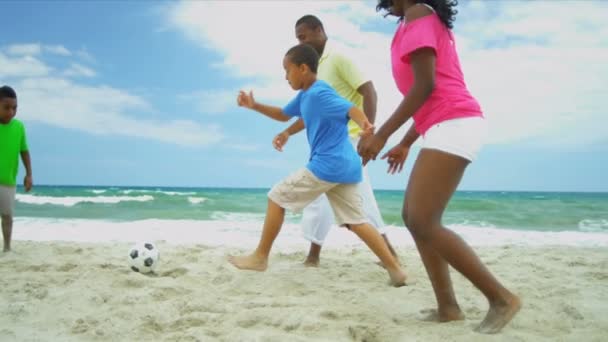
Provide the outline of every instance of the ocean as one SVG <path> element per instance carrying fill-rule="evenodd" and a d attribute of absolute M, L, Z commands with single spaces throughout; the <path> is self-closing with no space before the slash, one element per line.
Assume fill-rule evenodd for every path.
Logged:
<path fill-rule="evenodd" d="M 257 240 L 265 214 L 267 189 L 200 188 L 63 186 L 37 186 L 31 193 L 24 193 L 20 187 L 16 199 L 16 237 L 20 230 L 22 239 L 111 240 L 146 239 L 145 235 L 155 233 L 154 238 L 170 241 L 195 241 L 207 243 L 210 236 L 214 236 L 213 243 L 239 245 L 240 240 L 251 240 L 249 245 Z M 608 193 L 515 192 L 483 191 L 458 191 L 452 199 L 444 216 L 444 224 L 482 244 L 511 243 L 569 244 L 601 243 L 608 242 Z M 391 234 L 409 235 L 400 217 L 404 191 L 376 190 L 376 197 L 386 225 L 391 228 Z M 286 235 L 300 242 L 298 223 L 302 215 L 287 213 L 286 225 L 291 227 Z"/>

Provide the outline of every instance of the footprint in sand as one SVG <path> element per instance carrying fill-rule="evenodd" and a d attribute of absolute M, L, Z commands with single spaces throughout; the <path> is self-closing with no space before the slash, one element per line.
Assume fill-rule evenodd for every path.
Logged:
<path fill-rule="evenodd" d="M 584 316 L 574 307 L 569 305 L 565 305 L 562 307 L 562 311 L 568 315 L 570 317 L 575 320 L 584 320 Z"/>
<path fill-rule="evenodd" d="M 58 267 L 56 267 L 56 270 L 60 272 L 67 272 L 72 270 L 78 267 L 78 265 L 73 264 L 69 263 Z"/>
<path fill-rule="evenodd" d="M 371 327 L 360 325 L 355 326 L 349 326 L 348 329 L 350 336 L 356 341 L 369 342 L 373 342 L 380 341 L 378 334 L 378 327 Z"/>
<path fill-rule="evenodd" d="M 171 270 L 170 270 L 160 273 L 160 276 L 163 277 L 170 277 L 175 278 L 186 275 L 188 272 L 189 271 L 185 268 L 176 268 Z"/>
<path fill-rule="evenodd" d="M 88 331 L 96 328 L 99 323 L 97 320 L 91 319 L 84 319 L 80 318 L 75 321 L 72 327 L 71 332 L 75 334 L 82 334 L 88 332 Z"/>

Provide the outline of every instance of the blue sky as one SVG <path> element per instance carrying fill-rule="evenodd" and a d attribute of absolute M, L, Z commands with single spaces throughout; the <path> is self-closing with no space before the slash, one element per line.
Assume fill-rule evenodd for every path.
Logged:
<path fill-rule="evenodd" d="M 240 1 L 134 2 L 2 2 L 3 33 L 0 37 L 0 83 L 14 85 L 19 95 L 19 118 L 26 122 L 37 184 L 268 187 L 307 161 L 308 149 L 304 135 L 292 138 L 283 153 L 276 152 L 270 145 L 271 138 L 285 126 L 234 105 L 238 89 L 253 89 L 258 101 L 282 106 L 294 94 L 283 79 L 281 59 L 286 49 L 296 43 L 292 26 L 301 15 L 312 13 L 323 19 L 331 42 L 351 54 L 376 85 L 379 95 L 379 124 L 388 117 L 400 99 L 390 73 L 388 49 L 395 23 L 374 12 L 374 2 L 316 1 L 277 2 Z M 491 127 L 491 138 L 476 161 L 469 169 L 459 189 L 470 190 L 608 191 L 608 162 L 607 105 L 604 99 L 608 77 L 608 51 L 607 4 L 597 1 L 532 1 L 462 1 L 456 23 L 457 43 L 467 83 L 483 107 Z M 385 175 L 386 165 L 378 161 L 368 167 L 376 189 L 403 189 L 418 148 L 414 148 L 404 173 L 397 176 Z"/>

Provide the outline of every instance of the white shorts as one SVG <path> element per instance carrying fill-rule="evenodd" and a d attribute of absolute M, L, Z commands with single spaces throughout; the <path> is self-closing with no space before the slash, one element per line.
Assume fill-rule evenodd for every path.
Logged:
<path fill-rule="evenodd" d="M 9 216 L 13 216 L 13 212 L 16 190 L 16 186 L 10 186 L 0 185 L 0 215 Z"/>
<path fill-rule="evenodd" d="M 307 206 L 304 208 L 301 225 L 304 238 L 318 245 L 323 245 L 331 227 L 335 220 L 329 201 L 325 195 L 321 195 Z M 362 200 L 362 204 L 367 223 L 371 224 L 375 228 L 382 234 L 386 233 L 386 228 L 376 201 L 373 191 L 366 168 L 363 168 L 362 177 L 362 181 L 356 185 Z M 359 139 L 351 139 L 351 143 L 356 147 Z"/>
<path fill-rule="evenodd" d="M 482 117 L 468 117 L 464 118 L 453 119 L 441 122 L 433 126 L 424 134 L 423 139 L 422 148 L 433 149 L 438 150 L 462 157 L 470 161 L 474 161 L 486 139 L 487 131 L 487 121 Z"/>

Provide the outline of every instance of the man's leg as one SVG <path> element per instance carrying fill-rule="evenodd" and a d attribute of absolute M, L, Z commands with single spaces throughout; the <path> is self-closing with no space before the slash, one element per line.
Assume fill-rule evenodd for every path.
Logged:
<path fill-rule="evenodd" d="M 1 216 L 2 224 L 2 230 L 4 245 L 3 251 L 5 252 L 9 252 L 11 248 L 11 243 L 12 229 L 13 221 L 12 216 L 8 215 L 3 215 Z"/>
<path fill-rule="evenodd" d="M 302 223 L 301 224 L 304 237 L 311 242 L 309 253 L 303 265 L 315 267 L 319 265 L 321 247 L 330 229 L 334 219 L 332 211 L 326 196 L 323 194 L 307 206 L 303 211 Z"/>

